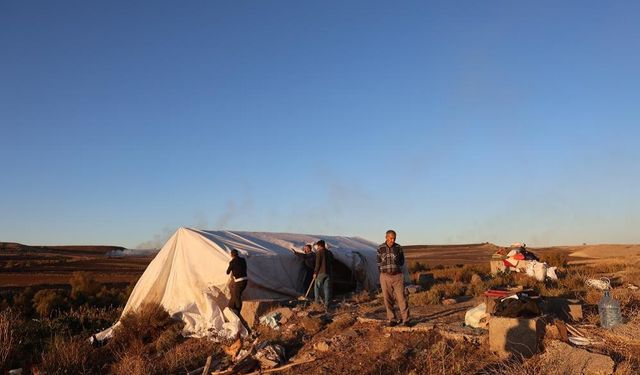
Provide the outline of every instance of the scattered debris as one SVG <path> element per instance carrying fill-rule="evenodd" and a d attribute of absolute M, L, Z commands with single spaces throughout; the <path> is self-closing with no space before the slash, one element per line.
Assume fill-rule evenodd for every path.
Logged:
<path fill-rule="evenodd" d="M 260 363 L 262 368 L 272 368 L 277 366 L 281 364 L 285 361 L 285 351 L 284 347 L 278 344 L 271 344 L 266 341 L 257 346 L 257 351 L 255 357 Z"/>
<path fill-rule="evenodd" d="M 554 322 L 556 329 L 557 327 L 558 334 L 562 342 L 568 342 L 569 340 L 569 336 L 568 329 L 566 325 L 562 320 L 556 319 Z"/>
<path fill-rule="evenodd" d="M 485 303 L 481 303 L 481 304 L 467 311 L 465 315 L 465 325 L 476 328 L 486 328 L 489 315 L 487 312 L 487 306 Z"/>
<path fill-rule="evenodd" d="M 586 285 L 596 289 L 598 289 L 603 291 L 611 288 L 611 284 L 609 279 L 605 278 L 600 278 L 602 279 L 589 279 L 586 281 Z"/>
<path fill-rule="evenodd" d="M 232 345 L 224 346 L 223 344 L 223 348 L 224 352 L 232 358 L 236 356 L 238 354 L 242 347 L 242 342 L 240 338 L 238 338 L 238 339 L 231 344 Z"/>
<path fill-rule="evenodd" d="M 459 297 L 445 299 L 440 302 L 444 305 L 452 305 L 468 301 L 472 299 L 472 297 L 468 296 L 457 296 Z"/>
<path fill-rule="evenodd" d="M 556 273 L 557 267 L 549 267 L 546 262 L 541 262 L 535 254 L 526 249 L 526 244 L 514 243 L 510 250 L 502 249 L 493 254 L 490 262 L 492 275 L 499 272 L 512 271 L 521 273 L 525 273 L 529 276 L 535 278 L 539 281 L 543 281 L 546 279 L 557 280 L 558 278 Z"/>
<path fill-rule="evenodd" d="M 541 315 L 541 311 L 535 300 L 534 300 L 522 295 L 514 295 L 512 296 L 506 297 L 497 302 L 492 315 L 511 318 L 532 318 Z"/>
<path fill-rule="evenodd" d="M 272 311 L 260 317 L 259 320 L 260 324 L 265 325 L 277 330 L 281 324 L 286 324 L 289 319 L 293 316 L 293 311 L 289 308 L 283 307 Z"/>
<path fill-rule="evenodd" d="M 555 340 L 548 343 L 545 352 L 540 356 L 540 360 L 556 369 L 557 373 L 570 373 L 590 375 L 606 375 L 613 374 L 614 368 L 614 361 L 606 355 L 591 353 L 583 349 L 573 347 L 567 344 Z"/>
<path fill-rule="evenodd" d="M 299 365 L 309 363 L 315 361 L 315 358 L 312 358 L 308 359 L 290 363 L 277 368 L 269 369 L 265 370 L 261 370 L 247 374 L 248 375 L 255 375 L 267 373 L 275 372 L 283 370 Z"/>
<path fill-rule="evenodd" d="M 247 356 L 247 357 L 240 361 L 235 365 L 232 367 L 231 372 L 232 374 L 241 373 L 246 373 L 251 371 L 255 369 L 259 365 L 259 361 L 253 357 L 251 356 Z"/>

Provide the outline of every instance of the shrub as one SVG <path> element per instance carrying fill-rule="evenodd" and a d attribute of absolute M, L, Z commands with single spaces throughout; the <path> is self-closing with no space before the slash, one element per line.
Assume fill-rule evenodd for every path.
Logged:
<path fill-rule="evenodd" d="M 567 267 L 569 255 L 565 252 L 553 251 L 555 252 L 546 252 L 541 255 L 540 260 L 547 263 L 548 265 L 562 268 Z"/>
<path fill-rule="evenodd" d="M 51 289 L 44 289 L 39 291 L 34 295 L 33 300 L 33 306 L 37 313 L 41 316 L 48 316 L 55 310 L 59 310 L 65 307 L 66 303 L 64 296 L 57 290 Z"/>
<path fill-rule="evenodd" d="M 162 360 L 160 364 L 164 373 L 176 373 L 180 370 L 185 369 L 192 369 L 202 365 L 210 354 L 215 358 L 219 358 L 224 355 L 219 344 L 206 339 L 191 338 L 173 347 L 163 355 Z"/>
<path fill-rule="evenodd" d="M 182 338 L 181 331 L 181 326 L 176 324 L 169 327 L 170 328 L 161 333 L 157 340 L 155 342 L 155 348 L 157 352 L 164 352 L 175 346 L 176 344 L 180 342 Z"/>
<path fill-rule="evenodd" d="M 55 336 L 42 356 L 41 366 L 45 373 L 50 374 L 92 374 L 88 353 L 92 351 L 92 347 L 87 340 L 78 336 L 67 339 L 60 336 Z"/>
<path fill-rule="evenodd" d="M 128 297 L 125 290 L 121 290 L 114 288 L 107 288 L 106 286 L 102 286 L 99 292 L 98 291 L 93 300 L 93 304 L 97 306 L 104 307 L 117 306 L 124 305 Z"/>
<path fill-rule="evenodd" d="M 32 301 L 35 293 L 31 287 L 27 287 L 20 293 L 14 297 L 13 303 L 13 307 L 24 316 L 32 316 L 35 310 Z"/>
<path fill-rule="evenodd" d="M 69 280 L 69 284 L 71 285 L 71 296 L 78 304 L 82 304 L 87 302 L 90 298 L 96 295 L 100 289 L 100 284 L 96 282 L 94 278 L 87 272 L 77 271 L 79 272 L 74 272 Z"/>
<path fill-rule="evenodd" d="M 115 328 L 113 337 L 109 344 L 113 349 L 115 354 L 127 351 L 129 347 L 137 346 L 142 347 L 155 341 L 168 329 L 174 325 L 178 325 L 181 330 L 184 323 L 180 321 L 173 320 L 165 309 L 158 304 L 144 304 L 137 310 L 126 313 L 120 320 L 120 325 Z M 151 351 L 147 347 L 145 351 Z"/>
<path fill-rule="evenodd" d="M 18 339 L 15 328 L 19 323 L 19 319 L 16 313 L 10 309 L 7 309 L 0 312 L 0 370 L 8 368 L 10 358 L 11 359 L 13 354 L 17 352 Z"/>
<path fill-rule="evenodd" d="M 418 261 L 414 262 L 412 262 L 409 267 L 409 272 L 412 273 L 426 271 L 430 270 L 429 269 L 427 265 L 422 263 Z"/>
<path fill-rule="evenodd" d="M 140 352 L 136 351 L 129 351 L 131 352 L 126 352 L 120 357 L 118 361 L 111 366 L 112 373 L 116 375 L 147 375 L 157 373 L 156 367 L 151 359 Z"/>

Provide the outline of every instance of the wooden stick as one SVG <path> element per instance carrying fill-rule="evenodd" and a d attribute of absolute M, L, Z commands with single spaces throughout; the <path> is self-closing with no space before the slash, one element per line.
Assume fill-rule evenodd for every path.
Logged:
<path fill-rule="evenodd" d="M 312 287 L 313 286 L 316 279 L 316 276 L 315 273 L 310 284 L 304 296 L 304 299 L 307 299 L 308 296 Z"/>
<path fill-rule="evenodd" d="M 209 371 L 211 364 L 212 360 L 212 356 L 211 355 L 207 357 L 206 363 L 203 370 L 202 375 L 206 375 Z"/>
<path fill-rule="evenodd" d="M 566 326 L 569 332 L 570 332 L 574 335 L 581 337 L 585 337 L 585 334 L 576 328 L 567 323 L 565 323 Z"/>
<path fill-rule="evenodd" d="M 202 366 L 198 368 L 188 372 L 187 375 L 199 375 L 204 374 L 203 370 L 205 367 L 206 366 Z M 223 362 L 219 359 L 216 360 L 211 362 L 210 366 L 210 370 L 212 366 L 214 368 L 221 364 Z"/>
<path fill-rule="evenodd" d="M 315 358 L 314 358 L 306 360 L 297 362 L 290 363 L 286 365 L 276 368 L 264 370 L 260 370 L 246 374 L 249 375 L 255 375 L 267 373 L 275 372 L 287 369 L 295 366 L 312 362 L 316 360 Z"/>

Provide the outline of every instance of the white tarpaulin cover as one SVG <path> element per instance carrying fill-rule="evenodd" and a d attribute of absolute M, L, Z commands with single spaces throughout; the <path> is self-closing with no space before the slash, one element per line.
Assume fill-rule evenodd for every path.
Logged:
<path fill-rule="evenodd" d="M 147 303 L 160 303 L 171 315 L 181 318 L 185 323 L 185 333 L 195 336 L 220 335 L 231 336 L 244 328 L 228 315 L 235 315 L 230 310 L 224 311 L 229 297 L 229 277 L 226 273 L 232 249 L 237 249 L 247 262 L 249 283 L 243 294 L 243 300 L 274 300 L 294 298 L 302 294 L 304 271 L 302 262 L 292 253 L 291 248 L 300 251 L 304 245 L 321 239 L 325 240 L 335 259 L 350 268 L 363 287 L 369 291 L 377 288 L 379 277 L 376 261 L 376 244 L 363 239 L 352 237 L 326 236 L 280 233 L 224 231 L 206 231 L 180 227 L 172 236 L 154 258 L 138 281 L 123 311 L 123 315 Z M 99 340 L 110 337 L 113 327 L 95 336 Z"/>

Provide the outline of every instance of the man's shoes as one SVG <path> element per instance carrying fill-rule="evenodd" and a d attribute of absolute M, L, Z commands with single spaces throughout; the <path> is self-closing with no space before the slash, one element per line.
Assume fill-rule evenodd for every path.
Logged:
<path fill-rule="evenodd" d="M 411 327 L 414 325 L 408 320 L 405 321 L 403 321 L 402 324 L 404 327 Z"/>
<path fill-rule="evenodd" d="M 386 326 L 389 327 L 394 327 L 398 325 L 398 322 L 395 320 L 389 320 L 388 322 L 387 320 Z"/>

